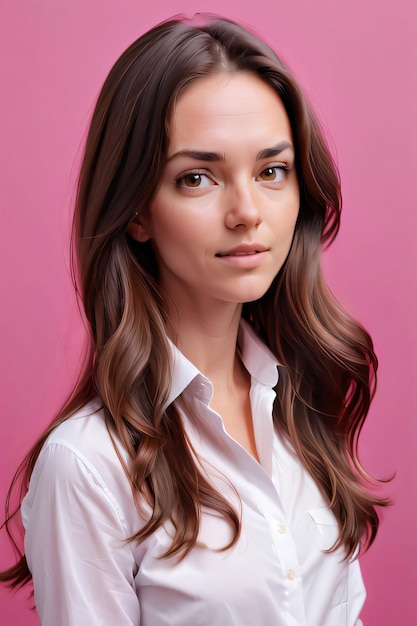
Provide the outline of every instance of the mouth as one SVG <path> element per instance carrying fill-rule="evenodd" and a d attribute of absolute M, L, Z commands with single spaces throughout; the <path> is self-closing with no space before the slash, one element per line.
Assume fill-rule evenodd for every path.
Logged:
<path fill-rule="evenodd" d="M 237 271 L 252 271 L 264 265 L 269 248 L 259 244 L 241 244 L 241 245 L 226 251 L 222 251 L 214 255 L 223 263 Z"/>
<path fill-rule="evenodd" d="M 238 256 L 249 256 L 257 254 L 259 254 L 260 251 L 254 251 L 252 252 L 245 252 L 225 253 L 219 253 L 214 256 L 218 257 L 233 256 L 237 257 Z"/>
<path fill-rule="evenodd" d="M 224 252 L 218 252 L 215 256 L 219 258 L 226 257 L 234 257 L 251 256 L 263 253 L 269 249 L 264 246 L 256 244 L 257 245 L 251 245 L 242 245 Z"/>

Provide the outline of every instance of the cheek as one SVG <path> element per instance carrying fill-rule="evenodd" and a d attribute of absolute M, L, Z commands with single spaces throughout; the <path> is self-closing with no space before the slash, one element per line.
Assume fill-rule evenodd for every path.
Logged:
<path fill-rule="evenodd" d="M 299 210 L 298 204 L 293 207 L 279 216 L 275 223 L 275 232 L 278 239 L 283 243 L 291 243 L 294 233 L 298 217 Z"/>
<path fill-rule="evenodd" d="M 288 238 L 292 239 L 298 218 L 300 207 L 300 197 L 298 183 L 296 179 L 291 179 L 288 186 L 283 193 L 273 212 L 274 217 L 273 217 L 275 233 L 278 239 L 284 243 Z"/>
<path fill-rule="evenodd" d="M 175 203 L 172 202 L 167 194 L 160 191 L 150 206 L 148 217 L 148 231 L 151 238 L 157 246 L 164 242 L 168 243 L 173 238 L 180 232 L 179 228 L 181 224 L 181 219 L 176 210 Z"/>
<path fill-rule="evenodd" d="M 201 221 L 185 219 L 183 215 L 173 214 L 168 216 L 164 215 L 163 219 L 155 220 L 152 229 L 152 237 L 157 244 L 163 247 L 184 246 L 188 246 L 198 239 L 202 229 Z"/>
<path fill-rule="evenodd" d="M 216 213 L 215 206 L 207 206 L 207 198 L 203 207 L 199 198 L 193 198 L 191 203 L 190 198 L 180 198 L 175 194 L 162 190 L 152 203 L 149 213 L 149 228 L 150 236 L 158 246 L 182 246 L 191 247 L 199 241 L 202 246 L 208 235 L 216 226 Z"/>
<path fill-rule="evenodd" d="M 182 254 L 188 252 L 190 255 L 196 248 L 200 249 L 205 247 L 202 233 L 206 232 L 203 216 L 190 212 L 186 211 L 175 202 L 170 203 L 164 202 L 165 203 L 154 204 L 151 210 L 150 229 L 150 233 L 154 248 L 162 259 L 173 262 L 176 257 L 181 258 Z"/>
<path fill-rule="evenodd" d="M 288 230 L 292 240 L 296 226 L 299 214 L 300 208 L 300 197 L 298 183 L 294 191 L 293 198 L 291 204 L 291 209 L 288 216 Z"/>

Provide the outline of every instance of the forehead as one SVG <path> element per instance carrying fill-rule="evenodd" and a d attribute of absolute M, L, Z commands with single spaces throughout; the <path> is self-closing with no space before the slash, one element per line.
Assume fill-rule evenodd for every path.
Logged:
<path fill-rule="evenodd" d="M 282 101 L 272 87 L 263 81 L 256 74 L 241 71 L 234 73 L 220 73 L 196 79 L 179 97 L 176 103 L 169 126 L 170 151 L 189 148 L 189 142 L 195 141 L 212 144 L 216 142 L 226 143 L 232 137 L 235 142 L 266 141 L 272 134 L 274 140 L 286 139 L 291 141 L 292 136 L 290 123 Z"/>

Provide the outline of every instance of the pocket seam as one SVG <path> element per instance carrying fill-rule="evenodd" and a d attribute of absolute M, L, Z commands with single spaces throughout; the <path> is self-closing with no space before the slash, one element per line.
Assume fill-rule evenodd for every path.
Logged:
<path fill-rule="evenodd" d="M 307 511 L 310 516 L 317 525 L 330 526 L 338 526 L 338 523 L 330 507 L 319 507 L 321 508 L 309 509 Z"/>

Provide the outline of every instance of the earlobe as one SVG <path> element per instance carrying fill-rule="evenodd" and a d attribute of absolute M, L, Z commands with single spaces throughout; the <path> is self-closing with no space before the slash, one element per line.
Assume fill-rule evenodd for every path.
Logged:
<path fill-rule="evenodd" d="M 147 230 L 137 216 L 129 223 L 127 231 L 132 238 L 140 243 L 144 243 L 150 239 L 150 236 Z"/>

